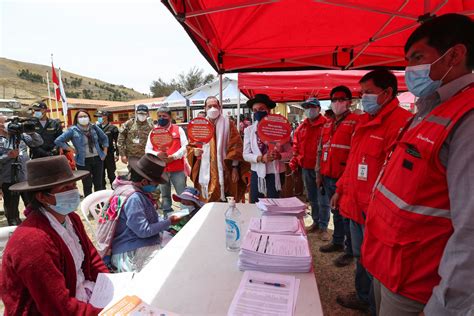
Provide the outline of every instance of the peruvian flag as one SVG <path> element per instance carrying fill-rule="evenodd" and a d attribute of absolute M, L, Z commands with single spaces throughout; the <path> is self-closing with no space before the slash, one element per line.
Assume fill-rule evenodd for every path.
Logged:
<path fill-rule="evenodd" d="M 57 77 L 55 70 L 53 62 L 52 64 L 52 80 L 54 88 L 56 99 L 57 101 L 61 101 L 60 87 L 59 80 L 58 75 Z"/>

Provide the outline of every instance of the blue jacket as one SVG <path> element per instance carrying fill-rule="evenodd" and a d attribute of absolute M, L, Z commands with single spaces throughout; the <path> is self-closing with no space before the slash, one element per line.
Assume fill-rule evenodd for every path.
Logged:
<path fill-rule="evenodd" d="M 135 192 L 128 198 L 121 211 L 119 217 L 119 221 L 117 224 L 112 244 L 112 253 L 113 255 L 135 250 L 139 248 L 161 243 L 160 233 L 168 229 L 171 223 L 169 219 L 160 221 L 158 215 L 152 202 L 142 192 Z"/>
<path fill-rule="evenodd" d="M 81 131 L 80 128 L 75 125 L 73 125 L 65 132 L 57 138 L 54 142 L 57 146 L 67 150 L 70 148 L 66 143 L 71 140 L 76 152 L 75 158 L 76 164 L 81 166 L 85 166 L 85 158 L 87 147 L 84 141 L 84 135 Z M 101 159 L 105 159 L 105 154 L 102 149 L 109 146 L 108 138 L 102 130 L 96 126 L 91 124 L 90 126 L 95 148 Z"/>

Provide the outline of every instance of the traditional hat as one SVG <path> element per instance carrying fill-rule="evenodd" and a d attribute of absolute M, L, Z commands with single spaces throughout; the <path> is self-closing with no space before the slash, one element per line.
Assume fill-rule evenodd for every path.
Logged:
<path fill-rule="evenodd" d="M 51 156 L 31 160 L 26 163 L 26 175 L 27 181 L 14 184 L 9 189 L 12 191 L 37 191 L 50 188 L 62 184 L 79 180 L 89 175 L 89 172 L 82 170 L 72 171 L 69 165 L 67 158 L 63 155 Z"/>
<path fill-rule="evenodd" d="M 132 169 L 146 179 L 150 181 L 154 181 L 160 183 L 164 183 L 168 181 L 168 177 L 163 173 L 166 166 L 165 162 L 159 158 L 151 154 L 146 154 L 139 158 L 129 158 L 129 164 Z"/>
<path fill-rule="evenodd" d="M 175 202 L 181 202 L 182 200 L 186 200 L 191 201 L 195 203 L 200 207 L 204 206 L 204 203 L 199 200 L 200 191 L 192 187 L 186 187 L 183 192 L 179 195 L 173 194 L 172 197 Z"/>
<path fill-rule="evenodd" d="M 272 109 L 276 107 L 276 103 L 270 99 L 268 95 L 264 94 L 256 94 L 254 98 L 247 101 L 246 104 L 249 108 L 252 108 L 254 104 L 258 103 L 262 103 L 267 105 L 269 109 Z"/>

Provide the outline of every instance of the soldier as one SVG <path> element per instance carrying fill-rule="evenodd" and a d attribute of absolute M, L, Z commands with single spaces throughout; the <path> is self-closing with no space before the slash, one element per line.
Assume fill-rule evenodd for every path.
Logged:
<path fill-rule="evenodd" d="M 139 159 L 145 154 L 145 148 L 149 134 L 153 127 L 153 123 L 149 117 L 149 111 L 146 105 L 140 104 L 136 110 L 136 117 L 129 120 L 125 123 L 123 129 L 120 133 L 118 139 L 118 148 L 121 161 L 126 164 L 131 157 Z"/>
<path fill-rule="evenodd" d="M 43 157 L 55 155 L 59 154 L 55 144 L 54 145 L 54 140 L 62 134 L 62 129 L 60 120 L 54 119 L 50 119 L 47 114 L 48 111 L 46 103 L 42 102 L 32 104 L 32 108 L 34 112 L 33 116 L 38 119 L 35 125 L 35 132 L 39 134 L 43 140 L 43 144 L 37 147 L 31 148 L 30 155 L 32 159 Z"/>
<path fill-rule="evenodd" d="M 107 136 L 109 140 L 109 149 L 106 157 L 104 161 L 103 182 L 104 189 L 106 184 L 105 175 L 107 170 L 107 176 L 109 180 L 111 186 L 115 179 L 116 161 L 118 161 L 118 157 L 117 146 L 119 131 L 117 127 L 109 122 L 109 118 L 111 117 L 111 113 L 107 111 L 97 111 L 94 116 L 98 117 L 97 122 L 97 126 L 99 126 Z"/>

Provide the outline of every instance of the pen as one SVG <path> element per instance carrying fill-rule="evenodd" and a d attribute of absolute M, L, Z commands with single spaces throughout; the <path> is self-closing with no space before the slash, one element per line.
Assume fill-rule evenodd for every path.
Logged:
<path fill-rule="evenodd" d="M 268 282 L 256 280 L 250 279 L 249 282 L 250 283 L 265 285 L 273 286 L 278 287 L 285 287 L 285 284 L 281 283 Z"/>
<path fill-rule="evenodd" d="M 269 235 L 267 235 L 267 238 L 265 246 L 264 253 L 266 253 L 269 239 Z"/>
<path fill-rule="evenodd" d="M 257 245 L 257 247 L 255 251 L 258 252 L 258 248 L 259 249 L 262 238 L 262 235 L 260 235 L 259 241 Z"/>

